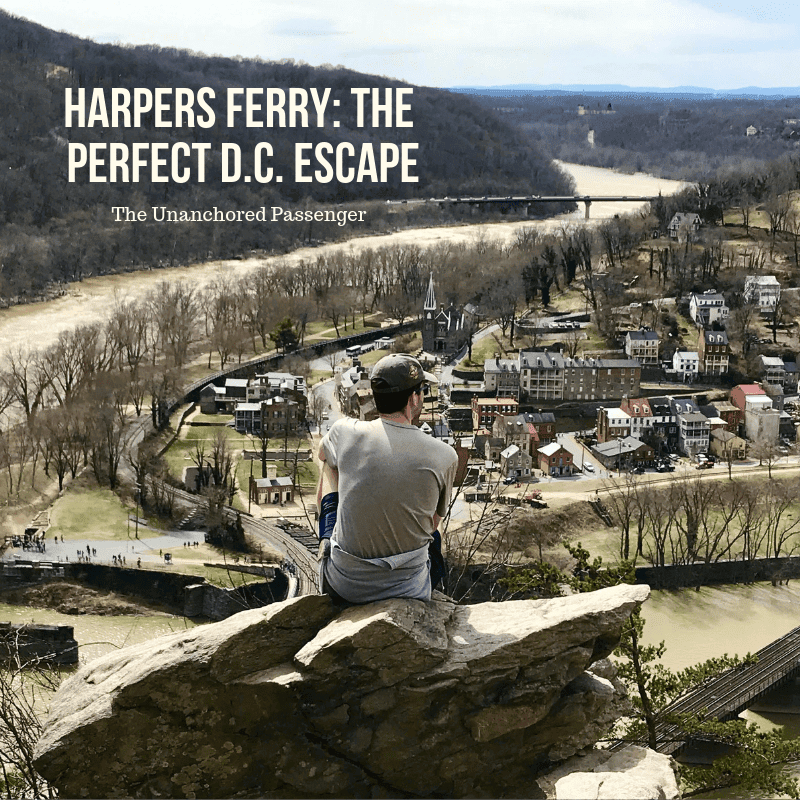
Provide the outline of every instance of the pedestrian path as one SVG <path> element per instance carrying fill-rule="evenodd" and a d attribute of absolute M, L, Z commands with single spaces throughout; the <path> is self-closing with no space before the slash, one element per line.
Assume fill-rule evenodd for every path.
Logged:
<path fill-rule="evenodd" d="M 21 547 L 9 547 L 2 556 L 2 560 L 7 562 L 16 560 L 58 562 L 78 562 L 84 560 L 99 563 L 114 563 L 115 558 L 124 559 L 123 564 L 127 566 L 134 566 L 139 558 L 143 562 L 164 563 L 164 553 L 171 553 L 174 557 L 179 555 L 185 543 L 192 545 L 205 543 L 205 534 L 201 531 L 175 531 L 155 532 L 149 529 L 139 528 L 139 539 L 133 537 L 127 540 L 82 540 L 76 537 L 70 539 L 46 535 L 44 540 L 45 548 L 43 552 L 35 549 L 26 550 Z"/>

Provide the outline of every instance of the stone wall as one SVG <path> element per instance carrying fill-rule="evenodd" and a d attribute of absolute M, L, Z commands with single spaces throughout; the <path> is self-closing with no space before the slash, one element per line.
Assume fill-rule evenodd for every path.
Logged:
<path fill-rule="evenodd" d="M 185 587 L 193 584 L 204 583 L 204 578 L 175 572 L 165 572 L 82 562 L 70 562 L 63 565 L 65 578 L 96 588 L 136 597 L 162 604 L 178 613 L 182 613 Z"/>
<path fill-rule="evenodd" d="M 746 561 L 722 561 L 708 564 L 702 563 L 683 565 L 669 565 L 662 567 L 637 567 L 635 571 L 637 583 L 646 583 L 653 589 L 675 589 L 718 584 L 726 584 L 788 581 L 789 579 L 800 578 L 800 557 L 787 557 L 785 558 L 757 559 Z"/>
<path fill-rule="evenodd" d="M 276 570 L 274 579 L 270 581 L 251 583 L 232 589 L 226 589 L 206 583 L 204 578 L 180 573 L 122 567 L 100 564 L 70 562 L 64 565 L 64 577 L 95 588 L 116 592 L 166 606 L 174 613 L 190 617 L 203 616 L 213 620 L 221 620 L 247 609 L 286 599 L 289 579 L 280 570 Z"/>
<path fill-rule="evenodd" d="M 63 625 L 19 624 L 7 622 L 0 622 L 0 660 L 10 659 L 19 661 L 24 664 L 32 662 L 43 662 L 56 665 L 72 665 L 78 663 L 78 644 L 74 637 L 74 630 L 72 626 Z"/>
<path fill-rule="evenodd" d="M 304 596 L 119 651 L 91 662 L 62 685 L 52 702 L 35 755 L 36 769 L 66 797 L 521 797 L 568 796 L 537 785 L 554 766 L 592 747 L 628 705 L 607 659 L 627 618 L 648 596 L 647 586 L 621 586 L 566 598 L 457 606 L 440 594 L 431 602 L 391 600 L 340 610 L 325 596 Z M 647 783 L 638 794 L 628 784 L 625 797 L 675 797 Z"/>

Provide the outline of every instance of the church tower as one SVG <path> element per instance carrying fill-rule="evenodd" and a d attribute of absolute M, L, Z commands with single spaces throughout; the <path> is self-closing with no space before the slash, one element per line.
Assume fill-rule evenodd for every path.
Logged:
<path fill-rule="evenodd" d="M 423 308 L 422 328 L 423 350 L 432 354 L 435 350 L 436 314 L 437 310 L 432 272 L 430 274 L 429 283 Z"/>

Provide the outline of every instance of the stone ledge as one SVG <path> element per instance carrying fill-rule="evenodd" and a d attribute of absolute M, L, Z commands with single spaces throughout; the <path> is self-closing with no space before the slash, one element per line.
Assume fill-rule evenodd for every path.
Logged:
<path fill-rule="evenodd" d="M 307 596 L 238 614 L 226 620 L 122 650 L 89 663 L 59 688 L 36 751 L 36 769 L 66 797 L 236 797 L 532 796 L 536 778 L 561 761 L 594 745 L 628 704 L 607 663 L 594 663 L 610 652 L 627 617 L 648 597 L 647 586 L 621 586 L 566 598 L 459 606 L 442 597 L 432 602 L 389 600 L 336 612 L 327 596 Z"/>

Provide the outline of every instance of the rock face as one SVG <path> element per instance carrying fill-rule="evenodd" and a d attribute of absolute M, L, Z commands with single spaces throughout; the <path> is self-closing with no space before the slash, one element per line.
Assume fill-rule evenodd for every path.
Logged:
<path fill-rule="evenodd" d="M 388 796 L 505 797 L 543 797 L 535 777 L 594 743 L 628 702 L 605 664 L 592 668 L 613 649 L 624 621 L 650 592 L 646 586 L 621 586 L 566 598 L 456 606 L 440 594 L 431 602 L 391 600 L 338 611 L 325 596 L 307 596 L 235 615 L 225 621 L 164 637 L 93 661 L 63 684 L 55 697 L 36 754 L 36 769 L 66 797 L 384 797 Z"/>

